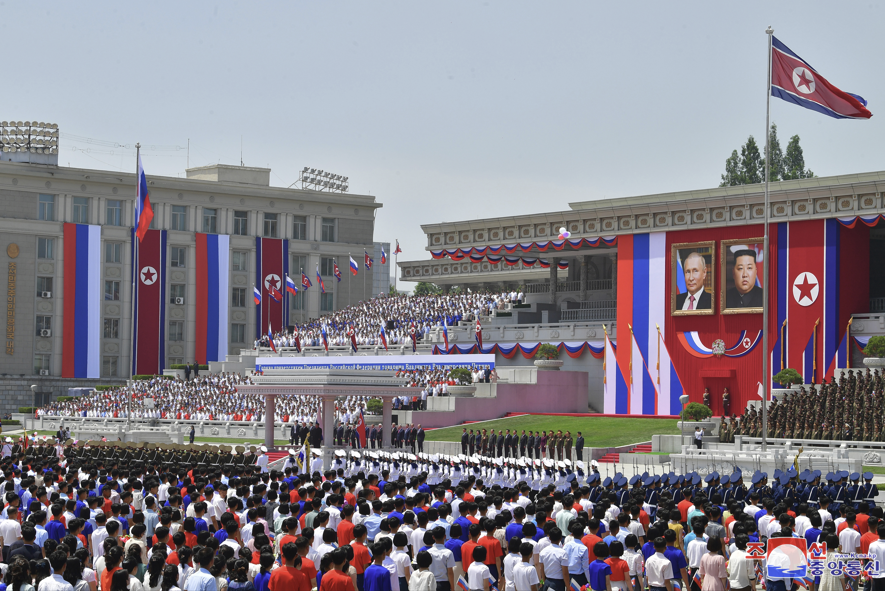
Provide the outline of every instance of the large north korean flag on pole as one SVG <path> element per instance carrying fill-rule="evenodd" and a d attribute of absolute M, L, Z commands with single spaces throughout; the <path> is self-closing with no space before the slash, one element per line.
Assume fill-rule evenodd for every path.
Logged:
<path fill-rule="evenodd" d="M 288 240 L 256 237 L 256 269 L 255 284 L 262 294 L 262 298 L 257 311 L 256 338 L 260 338 L 267 331 L 269 326 L 276 326 L 285 329 L 288 324 L 288 304 L 289 293 L 285 289 L 285 278 L 288 273 Z M 283 296 L 279 302 L 269 295 L 271 286 L 274 290 L 283 292 Z"/>
<path fill-rule="evenodd" d="M 864 119 L 872 117 L 872 113 L 866 108 L 867 102 L 860 96 L 843 91 L 831 84 L 806 62 L 776 38 L 772 37 L 771 95 L 834 118 Z"/>
<path fill-rule="evenodd" d="M 165 360 L 166 246 L 167 234 L 165 230 L 147 230 L 137 249 L 135 249 L 136 236 L 134 227 L 132 233 L 134 257 L 136 264 L 133 269 L 135 286 L 134 297 L 135 315 L 133 325 L 134 335 L 133 374 L 160 374 L 164 368 Z"/>

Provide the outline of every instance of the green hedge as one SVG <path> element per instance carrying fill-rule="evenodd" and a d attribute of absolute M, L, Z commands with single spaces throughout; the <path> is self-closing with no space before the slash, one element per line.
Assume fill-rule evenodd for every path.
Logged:
<path fill-rule="evenodd" d="M 35 407 L 19 407 L 18 410 L 19 413 L 29 414 L 33 414 L 35 411 Z"/>
<path fill-rule="evenodd" d="M 95 387 L 96 392 L 97 391 L 103 391 L 111 389 L 116 387 L 117 386 L 109 385 L 99 385 Z"/>
<path fill-rule="evenodd" d="M 185 364 L 172 364 L 169 369 L 178 370 L 183 370 L 187 367 L 186 366 Z M 198 366 L 201 371 L 203 370 L 207 370 L 209 369 L 208 365 L 198 365 Z"/>
<path fill-rule="evenodd" d="M 133 375 L 133 380 L 150 380 L 156 377 L 166 379 L 170 379 L 169 376 L 143 374 Z"/>
<path fill-rule="evenodd" d="M 512 313 L 510 312 L 497 312 L 496 315 L 496 317 L 512 317 Z"/>
<path fill-rule="evenodd" d="M 57 399 L 58 402 L 64 402 L 72 400 L 77 397 L 69 396 L 59 396 Z"/>
<path fill-rule="evenodd" d="M 518 309 L 531 308 L 531 304 L 513 304 L 511 307 L 515 309 Z"/>
<path fill-rule="evenodd" d="M 20 425 L 20 421 L 16 420 L 2 420 L 2 424 L 5 425 Z"/>

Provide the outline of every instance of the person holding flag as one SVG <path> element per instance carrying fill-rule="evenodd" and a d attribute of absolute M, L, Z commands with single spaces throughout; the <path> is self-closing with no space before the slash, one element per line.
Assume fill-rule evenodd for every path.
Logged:
<path fill-rule="evenodd" d="M 318 265 L 317 263 L 316 270 L 316 276 L 319 284 L 321 288 L 321 293 L 325 293 L 324 281 L 323 280 L 321 276 L 319 270 Z"/>
<path fill-rule="evenodd" d="M 382 244 L 380 248 L 381 252 L 381 264 L 385 264 L 387 260 L 386 252 L 385 251 L 383 247 L 383 245 Z"/>
<path fill-rule="evenodd" d="M 367 251 L 364 250 L 364 263 L 367 270 L 372 270 L 373 260 L 368 254 Z"/>
<path fill-rule="evenodd" d="M 295 325 L 294 326 L 294 330 L 293 334 L 294 344 L 299 354 L 300 352 L 301 354 L 301 345 L 299 332 L 297 324 Z"/>
<path fill-rule="evenodd" d="M 337 260 L 336 260 L 334 261 L 333 262 L 333 273 L 339 283 L 341 280 L 341 273 L 337 264 Z"/>
<path fill-rule="evenodd" d="M 447 355 L 449 351 L 448 337 L 447 326 L 447 317 L 444 317 L 443 322 L 443 333 L 444 341 L 446 352 Z"/>
<path fill-rule="evenodd" d="M 294 281 L 286 273 L 285 278 L 286 291 L 292 295 L 292 296 L 296 296 L 298 293 L 298 288 Z"/>
<path fill-rule="evenodd" d="M 356 426 L 356 431 L 358 435 L 357 440 L 359 449 L 365 448 L 367 444 L 366 423 L 365 421 L 362 407 L 360 407 L 359 420 Z"/>
<path fill-rule="evenodd" d="M 274 343 L 272 330 L 270 322 L 269 321 L 268 330 L 268 334 L 267 334 L 269 342 L 269 346 L 275 354 L 277 351 Z"/>
<path fill-rule="evenodd" d="M 325 349 L 326 352 L 328 352 L 328 348 L 329 346 L 327 333 L 325 324 L 324 323 L 321 327 L 321 334 L 323 345 Z"/>
<path fill-rule="evenodd" d="M 417 351 L 417 336 L 415 327 L 414 322 L 412 322 L 409 329 L 409 335 L 412 341 L 412 345 L 413 353 Z"/>
<path fill-rule="evenodd" d="M 358 273 L 358 265 L 352 257 L 353 256 L 349 256 L 350 262 L 350 269 L 353 276 L 356 276 Z"/>
<path fill-rule="evenodd" d="M 347 330 L 347 335 L 350 341 L 351 347 L 353 352 L 356 353 L 358 348 L 355 335 L 355 331 L 353 325 L 349 323 Z"/>
<path fill-rule="evenodd" d="M 309 279 L 306 275 L 302 269 L 302 285 L 305 290 L 306 290 L 313 285 L 312 284 Z"/>
<path fill-rule="evenodd" d="M 475 329 L 475 334 L 476 342 L 479 350 L 479 354 L 483 352 L 482 333 L 482 328 L 481 323 L 479 318 L 477 318 Z"/>
<path fill-rule="evenodd" d="M 380 327 L 379 337 L 386 351 L 388 350 L 388 346 L 386 334 L 383 324 Z"/>

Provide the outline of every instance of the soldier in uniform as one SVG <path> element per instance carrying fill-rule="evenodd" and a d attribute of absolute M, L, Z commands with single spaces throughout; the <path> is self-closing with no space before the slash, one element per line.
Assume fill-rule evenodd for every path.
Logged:
<path fill-rule="evenodd" d="M 703 397 L 703 404 L 709 408 L 711 407 L 711 399 L 710 395 L 709 388 L 705 388 L 704 390 Z"/>
<path fill-rule="evenodd" d="M 564 437 L 561 430 L 558 430 L 555 438 L 556 442 L 556 459 L 560 461 L 563 459 L 563 455 Z"/>
<path fill-rule="evenodd" d="M 563 447 L 564 459 L 568 460 L 572 460 L 572 452 L 573 440 L 570 431 L 566 431 L 563 442 Z"/>
<path fill-rule="evenodd" d="M 726 386 L 722 395 L 722 416 L 724 417 L 730 415 L 730 395 L 729 391 Z"/>
<path fill-rule="evenodd" d="M 534 444 L 534 457 L 537 461 L 541 459 L 542 451 L 541 452 L 542 447 L 541 443 L 542 443 L 542 431 L 537 431 L 535 435 Z"/>
<path fill-rule="evenodd" d="M 491 430 L 488 441 L 489 449 L 489 455 L 493 457 L 497 457 L 497 443 L 498 437 L 493 428 Z"/>
<path fill-rule="evenodd" d="M 504 438 L 504 457 L 512 457 L 516 455 L 512 450 L 513 439 L 509 429 L 507 429 Z"/>
<path fill-rule="evenodd" d="M 547 438 L 547 447 L 548 445 L 547 454 L 547 459 L 555 459 L 556 438 L 553 431 L 549 430 Z"/>
<path fill-rule="evenodd" d="M 489 437 L 486 429 L 482 429 L 482 433 L 480 441 L 481 441 L 481 451 L 482 449 L 481 455 L 489 455 Z"/>

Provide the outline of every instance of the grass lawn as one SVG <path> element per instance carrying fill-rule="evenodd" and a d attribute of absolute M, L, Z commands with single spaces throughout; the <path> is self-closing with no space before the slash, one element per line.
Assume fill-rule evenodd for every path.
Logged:
<path fill-rule="evenodd" d="M 676 435 L 680 433 L 676 419 L 659 419 L 625 418 L 526 415 L 474 424 L 438 429 L 427 432 L 426 440 L 431 441 L 444 441 L 459 442 L 463 427 L 486 429 L 517 429 L 521 434 L 522 430 L 555 430 L 570 431 L 574 438 L 578 430 L 583 433 L 586 447 L 614 447 L 641 442 L 650 441 L 653 434 L 661 434 Z"/>
<path fill-rule="evenodd" d="M 862 472 L 866 472 L 868 471 L 874 474 L 885 474 L 885 467 L 873 466 L 863 466 Z"/>

